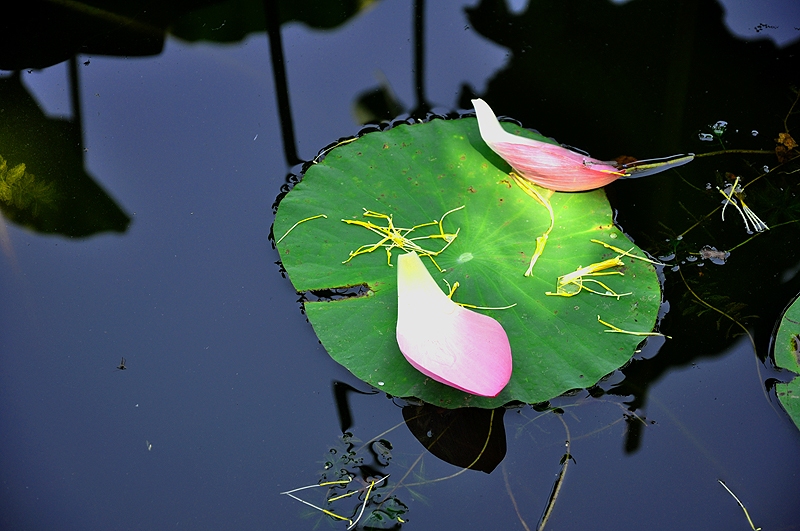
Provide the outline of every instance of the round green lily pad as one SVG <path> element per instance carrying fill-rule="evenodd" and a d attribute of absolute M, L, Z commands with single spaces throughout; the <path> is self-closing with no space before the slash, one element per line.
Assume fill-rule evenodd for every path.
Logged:
<path fill-rule="evenodd" d="M 785 312 L 782 318 L 774 344 L 774 358 L 777 366 L 792 372 L 800 376 L 800 297 L 798 297 Z M 800 429 L 800 377 L 795 376 L 789 383 L 776 383 L 776 392 L 779 400 L 796 426 Z"/>
<path fill-rule="evenodd" d="M 581 193 L 553 193 L 550 198 L 556 222 L 531 277 L 524 276 L 539 238 L 551 224 L 548 211 L 511 180 L 508 166 L 484 144 L 479 134 L 476 118 L 464 118 L 398 126 L 339 145 L 307 169 L 303 178 L 281 201 L 273 228 L 282 262 L 297 292 L 362 286 L 362 296 L 304 303 L 308 318 L 329 354 L 360 379 L 394 396 L 418 398 L 443 407 L 495 407 L 515 400 L 530 403 L 542 402 L 572 389 L 589 387 L 628 361 L 643 337 L 609 332 L 597 317 L 625 331 L 648 332 L 654 327 L 661 300 L 660 284 L 652 264 L 623 255 L 623 266 L 605 270 L 623 273 L 595 278 L 623 297 L 603 296 L 584 290 L 572 297 L 545 295 L 556 290 L 558 277 L 620 254 L 590 240 L 596 239 L 643 257 L 643 253 L 613 225 L 610 207 L 603 190 Z M 441 219 L 444 213 L 462 207 L 443 218 L 442 231 L 459 234 L 435 260 L 443 272 L 427 257 L 422 260 L 445 292 L 445 282 L 460 284 L 453 297 L 457 302 L 486 307 L 516 306 L 500 310 L 478 310 L 500 321 L 509 336 L 514 361 L 512 379 L 496 398 L 476 397 L 436 382 L 422 375 L 405 360 L 397 345 L 395 334 L 397 311 L 396 268 L 388 265 L 384 247 L 348 259 L 351 252 L 382 239 L 364 227 L 344 223 L 342 219 L 368 221 L 386 227 L 386 219 L 363 217 L 364 209 L 391 216 L 394 227 L 407 228 Z M 442 249 L 445 240 L 426 239 L 415 242 L 427 250 Z M 438 225 L 416 229 L 408 238 L 440 233 Z M 515 133 L 545 139 L 508 122 L 503 126 Z M 606 292 L 599 284 L 584 284 L 596 291 Z"/>

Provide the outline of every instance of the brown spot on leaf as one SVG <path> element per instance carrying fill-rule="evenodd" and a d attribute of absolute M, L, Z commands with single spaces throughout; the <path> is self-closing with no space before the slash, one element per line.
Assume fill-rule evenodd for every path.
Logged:
<path fill-rule="evenodd" d="M 800 364 L 800 335 L 795 334 L 797 335 L 792 336 L 792 340 L 795 358 L 798 364 Z"/>
<path fill-rule="evenodd" d="M 470 186 L 469 185 L 468 190 L 471 193 L 476 193 L 476 189 L 475 191 L 474 187 Z"/>

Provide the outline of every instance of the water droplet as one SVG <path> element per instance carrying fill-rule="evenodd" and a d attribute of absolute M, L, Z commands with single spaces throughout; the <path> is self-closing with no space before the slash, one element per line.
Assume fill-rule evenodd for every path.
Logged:
<path fill-rule="evenodd" d="M 759 134 L 757 130 L 752 130 L 751 133 L 752 136 L 754 137 L 758 135 Z"/>
<path fill-rule="evenodd" d="M 714 139 L 713 135 L 706 133 L 699 133 L 698 136 L 699 140 L 704 141 L 713 141 Z"/>

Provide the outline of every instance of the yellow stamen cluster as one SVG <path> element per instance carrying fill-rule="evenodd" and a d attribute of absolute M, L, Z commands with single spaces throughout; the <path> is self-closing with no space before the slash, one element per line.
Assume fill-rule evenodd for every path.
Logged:
<path fill-rule="evenodd" d="M 620 257 L 625 256 L 658 265 L 664 264 L 631 253 L 632 248 L 627 251 L 601 241 L 594 239 L 590 240 L 616 252 L 618 256 L 584 267 L 580 267 L 575 271 L 558 277 L 556 292 L 546 292 L 547 295 L 570 297 L 577 295 L 583 290 L 603 296 L 615 297 L 619 300 L 623 296 L 631 295 L 631 292 L 619 294 L 601 281 L 586 277 L 616 275 L 625 276 L 621 271 L 605 271 L 611 268 L 625 266 Z M 587 287 L 586 283 L 592 283 L 600 286 L 604 291 L 600 291 Z"/>
<path fill-rule="evenodd" d="M 728 186 L 723 190 L 718 188 L 718 190 L 725 198 L 722 213 L 722 220 L 725 221 L 725 209 L 730 204 L 739 212 L 744 222 L 747 233 L 758 232 L 763 232 L 770 229 L 744 202 L 744 189 L 739 185 L 740 177 L 737 176 L 733 184 Z M 752 224 L 752 232 L 749 224 Z M 741 207 L 737 204 L 741 202 Z"/>
<path fill-rule="evenodd" d="M 296 496 L 294 493 L 299 491 L 317 487 L 322 487 L 343 486 L 349 484 L 353 479 L 324 482 L 323 483 L 310 485 L 283 492 L 281 494 L 286 495 L 331 517 L 348 522 L 348 531 L 356 527 L 362 517 L 372 491 L 376 485 L 387 479 L 389 475 L 376 480 L 372 480 L 366 488 L 366 493 L 358 515 L 355 520 L 342 516 L 313 504 Z M 358 493 L 364 490 L 363 489 L 349 491 L 344 494 L 327 499 L 327 504 Z M 398 516 L 399 523 L 405 523 Z"/>
<path fill-rule="evenodd" d="M 554 295 L 568 297 L 574 296 L 585 290 L 598 295 L 615 297 L 619 300 L 622 296 L 630 295 L 631 293 L 625 293 L 619 294 L 601 281 L 590 278 L 583 278 L 589 276 L 601 276 L 616 275 L 625 276 L 621 271 L 609 271 L 605 272 L 604 270 L 624 265 L 619 256 L 580 268 L 571 273 L 558 277 L 556 292 L 546 292 L 546 295 Z M 599 286 L 606 291 L 600 291 L 590 288 L 585 284 L 592 283 Z"/>
<path fill-rule="evenodd" d="M 414 251 L 421 256 L 428 256 L 439 271 L 443 271 L 432 257 L 438 256 L 455 240 L 461 229 L 457 229 L 455 233 L 446 233 L 443 228 L 443 221 L 446 216 L 453 212 L 463 209 L 463 205 L 446 212 L 440 219 L 408 228 L 396 227 L 393 222 L 392 216 L 364 209 L 364 217 L 382 219 L 387 222 L 387 226 L 381 226 L 371 221 L 343 219 L 341 221 L 347 224 L 361 226 L 379 235 L 381 239 L 373 244 L 364 245 L 349 253 L 349 258 L 342 263 L 347 263 L 355 257 L 362 254 L 370 253 L 380 248 L 385 248 L 387 255 L 387 263 L 391 268 L 391 251 L 397 247 L 407 252 Z M 427 239 L 436 239 L 443 240 L 446 244 L 440 249 L 435 251 L 422 248 L 417 242 Z M 438 233 L 410 238 L 408 235 L 419 228 L 435 226 L 438 228 Z"/>

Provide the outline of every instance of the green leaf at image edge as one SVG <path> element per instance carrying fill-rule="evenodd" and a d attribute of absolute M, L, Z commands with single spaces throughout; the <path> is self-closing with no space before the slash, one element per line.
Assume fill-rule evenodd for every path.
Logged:
<path fill-rule="evenodd" d="M 775 341 L 774 348 L 775 362 L 777 366 L 792 372 L 796 375 L 800 375 L 800 296 L 789 307 L 783 315 Z M 794 377 L 789 383 L 776 383 L 776 393 L 779 400 L 796 426 L 800 429 L 800 378 Z"/>
<path fill-rule="evenodd" d="M 386 131 L 371 133 L 331 150 L 321 162 L 309 166 L 302 181 L 281 201 L 273 229 L 277 239 L 300 220 L 323 214 L 328 216 L 301 223 L 277 245 L 284 266 L 298 292 L 364 285 L 369 289 L 365 297 L 305 303 L 307 316 L 328 354 L 362 380 L 394 396 L 413 397 L 444 407 L 495 407 L 515 400 L 530 403 L 543 402 L 572 389 L 589 387 L 630 360 L 642 337 L 606 332 L 597 317 L 628 331 L 648 332 L 653 328 L 661 301 L 660 285 L 653 266 L 624 256 L 623 276 L 598 277 L 617 293 L 632 293 L 619 299 L 583 292 L 571 298 L 544 295 L 556 289 L 556 277 L 617 255 L 590 240 L 597 239 L 642 256 L 642 252 L 613 225 L 611 209 L 602 190 L 584 193 L 554 193 L 550 199 L 555 213 L 555 227 L 531 277 L 523 277 L 538 238 L 549 227 L 548 211 L 510 181 L 508 166 L 482 142 L 474 117 L 398 126 Z M 444 213 L 463 204 L 465 208 L 449 215 L 444 222 L 445 232 L 460 230 L 458 238 L 435 260 L 446 272 L 441 274 L 428 259 L 423 259 L 437 282 L 460 282 L 454 300 L 487 308 L 517 304 L 511 309 L 482 311 L 501 322 L 509 337 L 515 364 L 511 380 L 498 397 L 476 397 L 430 380 L 407 363 L 396 344 L 395 329 L 397 311 L 395 267 L 389 267 L 383 248 L 343 264 L 351 251 L 380 238 L 366 229 L 342 223 L 340 219 L 362 219 L 363 208 L 392 215 L 395 226 L 408 227 L 440 219 Z M 512 124 L 503 125 L 512 132 L 550 141 Z M 426 239 L 421 246 L 437 250 L 442 244 Z"/>

